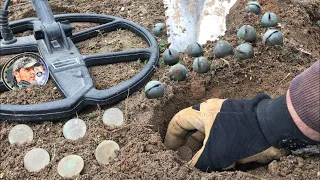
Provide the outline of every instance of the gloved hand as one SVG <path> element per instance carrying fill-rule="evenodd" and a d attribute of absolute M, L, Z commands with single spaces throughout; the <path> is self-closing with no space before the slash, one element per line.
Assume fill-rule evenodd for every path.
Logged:
<path fill-rule="evenodd" d="M 169 124 L 164 143 L 170 149 L 176 150 L 182 146 L 188 132 L 198 130 L 191 136 L 199 141 L 203 141 L 203 147 L 194 155 L 189 164 L 198 168 L 203 171 L 208 172 L 216 170 L 226 170 L 234 167 L 236 163 L 242 164 L 252 162 L 259 162 L 264 163 L 279 158 L 288 152 L 279 149 L 293 150 L 307 145 L 316 143 L 302 134 L 291 118 L 286 105 L 285 95 L 273 100 L 268 95 L 260 94 L 249 100 L 221 99 L 210 99 L 200 104 L 184 109 L 175 115 Z"/>

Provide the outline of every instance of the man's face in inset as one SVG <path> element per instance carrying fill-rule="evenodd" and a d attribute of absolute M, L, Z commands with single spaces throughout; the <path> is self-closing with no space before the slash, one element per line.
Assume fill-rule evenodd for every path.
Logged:
<path fill-rule="evenodd" d="M 13 73 L 18 83 L 21 81 L 26 81 L 32 83 L 36 81 L 36 74 L 34 68 L 34 66 L 30 66 L 32 67 L 25 68 L 21 68 L 16 71 L 13 72 L 15 73 Z"/>
<path fill-rule="evenodd" d="M 37 67 L 41 66 L 39 62 L 35 59 L 30 57 L 23 57 L 14 62 L 13 67 L 13 74 L 15 78 L 17 83 L 22 83 L 21 85 L 17 85 L 20 87 L 22 84 L 22 86 L 29 85 L 24 83 L 28 83 L 33 84 L 38 81 L 36 81 L 36 74 L 35 67 Z"/>

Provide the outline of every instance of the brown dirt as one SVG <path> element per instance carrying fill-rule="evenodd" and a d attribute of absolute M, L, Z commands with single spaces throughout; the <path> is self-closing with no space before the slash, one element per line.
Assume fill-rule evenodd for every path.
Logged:
<path fill-rule="evenodd" d="M 84 138 L 77 141 L 70 141 L 65 139 L 62 134 L 62 129 L 65 119 L 58 122 L 28 123 L 34 131 L 35 135 L 34 139 L 31 143 L 20 146 L 9 145 L 8 135 L 11 128 L 17 124 L 5 122 L 0 123 L 0 179 L 61 179 L 56 170 L 58 162 L 67 155 L 74 154 L 80 155 L 85 160 L 85 167 L 77 179 L 200 179 L 204 177 L 210 179 L 319 179 L 320 156 L 297 156 L 289 155 L 264 166 L 256 164 L 238 167 L 236 171 L 205 173 L 187 166 L 185 161 L 179 157 L 180 152 L 174 152 L 166 149 L 162 141 L 169 121 L 179 110 L 213 97 L 224 98 L 250 98 L 258 93 L 268 93 L 273 97 L 277 97 L 285 92 L 291 80 L 298 74 L 308 67 L 320 57 L 320 36 L 319 17 L 319 0 L 302 1 L 294 0 L 260 0 L 264 12 L 272 11 L 278 14 L 281 26 L 279 29 L 284 33 L 285 45 L 281 47 L 266 47 L 261 45 L 261 38 L 266 29 L 259 25 L 260 16 L 243 13 L 244 6 L 247 1 L 239 0 L 228 15 L 228 29 L 223 39 L 227 40 L 235 46 L 241 43 L 235 36 L 236 29 L 247 23 L 253 25 L 260 36 L 260 40 L 254 45 L 255 57 L 242 62 L 236 61 L 234 56 L 226 57 L 225 61 L 213 58 L 213 48 L 216 42 L 208 42 L 204 47 L 206 57 L 213 62 L 213 71 L 200 75 L 191 72 L 191 64 L 193 59 L 183 54 L 182 61 L 189 69 L 189 78 L 183 82 L 173 82 L 169 80 L 167 75 L 169 66 L 160 65 L 152 79 L 160 80 L 166 84 L 166 90 L 165 97 L 159 100 L 149 100 L 145 98 L 142 89 L 123 101 L 114 105 L 125 112 L 125 125 L 118 128 L 104 126 L 101 119 L 104 111 L 107 107 L 95 107 L 87 108 L 77 114 L 86 122 L 88 130 Z M 132 1 L 124 0 L 105 1 L 91 0 L 69 0 L 63 1 L 51 0 L 52 8 L 55 14 L 66 13 L 97 13 L 113 15 L 128 19 L 142 25 L 150 31 L 154 24 L 165 20 L 162 0 L 145 1 L 141 0 Z M 118 51 L 146 47 L 146 43 L 131 33 L 123 30 L 119 30 L 78 44 L 81 53 L 99 53 L 107 51 Z M 110 87 L 137 74 L 143 67 L 143 63 L 138 61 L 131 63 L 124 63 L 90 68 L 91 75 L 97 88 L 101 89 Z M 54 86 L 53 82 L 49 81 L 47 85 L 35 87 L 31 93 L 21 90 L 0 93 L 0 104 L 29 104 L 45 102 L 62 98 Z M 38 173 L 28 173 L 23 167 L 23 158 L 27 151 L 35 147 L 45 148 L 51 156 L 51 164 Z M 105 139 L 113 140 L 120 144 L 121 149 L 117 158 L 108 166 L 99 165 L 94 156 L 94 151 L 98 144 Z M 29 2 L 25 0 L 9 8 L 11 20 L 35 16 Z M 92 24 L 76 24 L 78 30 L 92 26 Z M 0 58 L 0 69 L 10 57 L 6 56 Z M 158 41 L 166 41 L 166 36 L 157 38 Z"/>

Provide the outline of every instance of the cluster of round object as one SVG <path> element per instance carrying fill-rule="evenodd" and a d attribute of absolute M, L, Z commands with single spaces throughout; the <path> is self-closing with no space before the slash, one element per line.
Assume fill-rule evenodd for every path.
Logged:
<path fill-rule="evenodd" d="M 269 46 L 279 45 L 283 45 L 283 36 L 282 34 L 279 30 L 275 29 L 270 29 L 264 34 L 263 39 L 263 44 Z M 261 21 L 261 25 L 268 28 L 277 26 L 278 22 L 278 18 L 276 14 L 272 12 L 267 12 L 262 16 Z M 258 14 L 262 13 L 261 12 L 261 8 L 258 2 L 254 1 L 247 3 L 246 8 L 245 6 L 245 11 L 248 12 Z M 239 36 L 237 37 L 241 39 L 243 39 L 239 37 Z M 239 33 L 241 27 L 238 32 Z M 246 41 L 249 42 L 251 41 Z"/>
<path fill-rule="evenodd" d="M 25 169 L 29 172 L 37 172 L 41 170 L 47 166 L 50 162 L 50 155 L 45 149 L 41 148 L 33 148 L 26 153 L 24 157 L 23 162 Z M 76 155 L 72 154 L 62 158 L 59 162 L 57 167 L 57 171 L 60 176 L 64 178 L 70 178 L 75 176 L 79 174 L 83 169 L 84 165 L 84 161 L 81 156 Z M 115 142 L 111 140 L 103 140 L 97 147 L 94 153 L 97 162 L 104 165 L 108 165 L 117 155 L 117 153 L 120 149 L 119 145 Z M 87 129 L 85 122 L 80 119 L 76 118 L 68 121 L 64 124 L 62 132 L 63 136 L 67 139 L 73 141 L 77 140 L 84 137 Z M 10 144 L 23 145 L 23 144 L 32 142 L 33 138 L 33 130 L 28 126 L 24 124 L 20 124 L 13 127 L 10 131 L 8 137 Z M 111 108 L 106 110 L 103 116 L 103 123 L 109 126 L 119 126 L 123 124 L 123 114 L 121 110 L 117 108 Z"/>
<path fill-rule="evenodd" d="M 173 48 L 169 48 L 164 51 L 163 56 L 163 63 L 170 66 L 169 73 L 169 78 L 173 81 L 184 81 L 188 76 L 188 70 L 183 64 L 179 63 L 180 59 L 180 53 L 174 49 Z M 186 52 L 190 57 L 194 57 L 195 58 L 193 64 L 193 71 L 199 73 L 205 73 L 209 71 L 211 65 L 209 61 L 204 57 L 202 57 L 203 53 L 203 51 L 202 47 L 199 43 L 195 42 L 192 42 L 194 43 L 189 44 L 186 50 Z M 144 89 L 145 96 L 149 99 L 157 99 L 163 97 L 165 92 L 165 88 L 164 84 L 158 81 L 154 80 L 148 82 Z"/>
<path fill-rule="evenodd" d="M 252 47 L 250 43 L 255 43 L 257 39 L 257 34 L 255 28 L 250 25 L 246 24 L 239 28 L 237 32 L 237 38 L 245 42 L 236 47 L 235 52 L 233 50 L 232 44 L 224 40 L 218 41 L 215 47 L 214 52 L 216 58 L 222 58 L 231 55 L 235 54 L 238 60 L 243 60 L 251 58 L 255 55 Z M 274 29 L 270 29 L 264 34 L 263 39 L 263 44 L 268 46 L 283 45 L 283 38 L 282 33 L 278 30 Z M 262 26 L 267 27 L 275 27 L 278 23 L 278 19 L 277 15 L 271 12 L 266 12 L 262 17 L 261 22 Z M 248 2 L 244 10 L 249 13 L 253 13 L 258 15 L 261 14 L 261 9 L 260 4 L 256 1 L 251 1 L 253 2 Z"/>
<path fill-rule="evenodd" d="M 239 60 L 244 60 L 249 59 L 254 57 L 254 50 L 251 43 L 256 43 L 257 39 L 257 33 L 254 27 L 248 24 L 245 24 L 237 30 L 237 38 L 244 43 L 239 44 L 233 51 L 233 45 L 225 40 L 219 40 L 216 44 L 214 48 L 214 54 L 215 58 L 223 58 L 230 55 L 234 55 Z M 187 68 L 183 65 L 179 63 L 180 58 L 180 54 L 175 49 L 169 48 L 164 51 L 163 58 L 163 64 L 171 66 L 169 70 L 169 78 L 174 81 L 183 81 L 187 78 L 188 74 Z M 211 62 L 206 59 L 203 55 L 203 50 L 201 44 L 194 42 L 189 44 L 186 50 L 187 55 L 195 58 L 192 65 L 192 70 L 197 73 L 207 73 L 211 68 Z M 164 84 L 158 81 L 154 80 L 148 83 L 145 87 L 144 91 L 147 98 L 151 99 L 155 99 L 160 98 L 164 96 L 165 88 Z M 279 30 L 275 29 L 270 29 L 264 34 L 262 43 L 268 46 L 283 45 L 283 38 L 282 34 Z M 261 26 L 268 28 L 272 27 L 277 26 L 278 22 L 278 18 L 276 14 L 272 12 L 267 12 L 262 15 L 261 22 Z M 262 10 L 260 4 L 256 1 L 251 1 L 246 4 L 245 9 L 246 13 L 253 13 L 260 16 Z M 165 32 L 165 27 L 166 27 L 164 23 L 157 23 L 154 27 L 152 31 L 155 36 L 162 36 Z"/>

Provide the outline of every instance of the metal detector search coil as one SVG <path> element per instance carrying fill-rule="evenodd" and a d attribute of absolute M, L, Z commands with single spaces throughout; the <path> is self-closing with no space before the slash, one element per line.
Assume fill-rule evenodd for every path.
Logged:
<path fill-rule="evenodd" d="M 80 110 L 87 106 L 91 106 L 113 104 L 124 99 L 129 95 L 138 90 L 149 81 L 158 65 L 159 57 L 159 48 L 156 40 L 150 32 L 143 27 L 131 21 L 116 17 L 107 15 L 95 14 L 64 14 L 54 15 L 49 4 L 48 0 L 29 0 L 37 14 L 38 18 L 27 18 L 11 22 L 8 21 L 8 14 L 7 7 L 10 1 L 6 0 L 6 4 L 4 10 L 0 9 L 0 31 L 2 38 L 0 42 L 0 56 L 16 54 L 27 52 L 34 52 L 39 53 L 47 65 L 47 69 L 53 82 L 59 91 L 64 97 L 64 99 L 37 104 L 16 105 L 8 104 L 0 104 L 0 121 L 34 121 L 38 122 L 64 118 L 73 116 Z M 96 54 L 81 54 L 75 44 L 97 36 L 101 33 L 106 33 L 118 30 L 116 29 L 125 29 L 134 33 L 141 38 L 148 44 L 147 48 L 114 52 L 107 52 Z M 101 90 L 95 88 L 95 87 L 88 68 L 92 66 L 113 64 L 114 63 L 137 61 L 139 59 L 146 60 L 147 62 L 142 70 L 135 76 L 113 87 Z M 73 33 L 74 28 L 70 23 L 80 23 L 82 22 L 94 23 L 98 25 L 81 31 Z M 14 37 L 15 34 L 24 32 L 29 30 L 33 31 L 33 35 L 18 37 Z M 0 93 L 8 90 L 0 79 Z"/>

